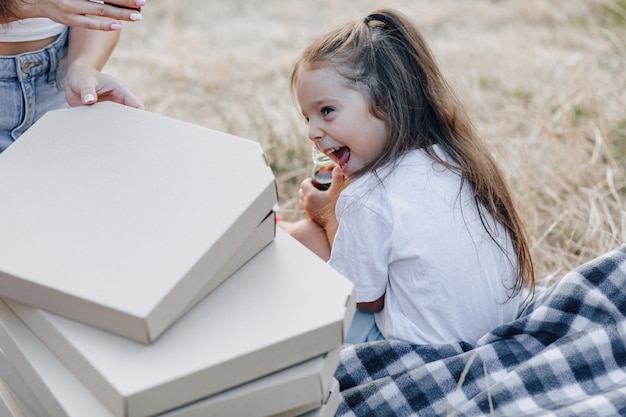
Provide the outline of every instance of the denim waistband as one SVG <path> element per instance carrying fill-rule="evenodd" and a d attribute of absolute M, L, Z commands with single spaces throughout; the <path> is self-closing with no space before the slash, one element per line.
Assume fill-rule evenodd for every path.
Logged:
<path fill-rule="evenodd" d="M 59 60 L 64 56 L 66 52 L 69 28 L 66 28 L 55 41 L 40 50 L 12 56 L 0 56 L 0 79 L 9 80 L 16 80 L 23 81 L 41 74 L 44 74 L 56 71 Z"/>

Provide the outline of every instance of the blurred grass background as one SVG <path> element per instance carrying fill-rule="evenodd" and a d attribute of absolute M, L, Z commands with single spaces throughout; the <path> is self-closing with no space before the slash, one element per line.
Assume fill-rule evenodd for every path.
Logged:
<path fill-rule="evenodd" d="M 441 64 L 441 68 L 466 105 L 473 120 L 508 178 L 528 229 L 538 280 L 554 273 L 556 279 L 574 267 L 623 243 L 626 237 L 625 178 L 626 146 L 626 0 L 401 0 L 233 0 L 226 2 L 199 0 L 152 0 L 142 9 L 143 21 L 124 26 L 122 38 L 105 70 L 121 79 L 143 100 L 149 111 L 261 142 L 277 179 L 281 210 L 284 219 L 293 220 L 302 216 L 295 197 L 300 181 L 310 174 L 310 144 L 306 138 L 306 128 L 289 93 L 289 76 L 296 57 L 316 36 L 345 21 L 362 18 L 377 7 L 395 7 L 412 17 L 419 26 Z M 232 170 L 223 175 L 237 175 L 237 155 L 225 155 L 232 160 Z M 177 138 L 172 136 L 171 143 L 174 149 Z"/>

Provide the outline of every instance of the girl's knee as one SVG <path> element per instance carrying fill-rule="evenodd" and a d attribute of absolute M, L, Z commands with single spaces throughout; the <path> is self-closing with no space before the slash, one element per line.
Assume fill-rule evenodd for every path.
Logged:
<path fill-rule="evenodd" d="M 282 226 L 287 233 L 296 239 L 302 242 L 303 238 L 305 241 L 307 235 L 313 232 L 313 227 L 314 223 L 309 220 L 300 220 L 295 222 L 286 224 Z"/>

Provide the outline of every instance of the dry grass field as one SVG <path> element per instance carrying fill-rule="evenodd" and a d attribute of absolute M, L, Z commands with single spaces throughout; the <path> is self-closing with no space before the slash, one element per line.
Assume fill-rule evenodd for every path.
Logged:
<path fill-rule="evenodd" d="M 142 99 L 150 111 L 261 142 L 277 177 L 282 214 L 287 220 L 301 216 L 295 195 L 299 183 L 309 173 L 309 149 L 305 126 L 290 95 L 288 83 L 291 67 L 299 53 L 319 34 L 340 23 L 361 18 L 378 7 L 396 7 L 411 16 L 418 24 L 443 68 L 507 176 L 527 225 L 539 280 L 555 272 L 557 277 L 583 262 L 617 246 L 626 241 L 626 0 L 315 0 L 149 0 L 140 23 L 126 24 L 121 41 L 105 70 L 123 79 Z M 224 155 L 232 160 L 232 171 L 223 175 L 237 175 L 237 155 Z M 177 137 L 171 137 L 171 146 L 175 149 Z"/>

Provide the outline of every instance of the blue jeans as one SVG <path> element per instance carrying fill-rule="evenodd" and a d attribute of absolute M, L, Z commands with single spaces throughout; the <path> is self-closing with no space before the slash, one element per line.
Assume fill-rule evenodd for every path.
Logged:
<path fill-rule="evenodd" d="M 357 310 L 349 328 L 345 341 L 344 343 L 353 344 L 376 341 L 379 340 L 384 340 L 384 337 L 379 330 L 375 322 L 374 313 L 367 313 Z"/>
<path fill-rule="evenodd" d="M 12 56 L 0 56 L 0 153 L 17 139 L 44 114 L 49 110 L 68 107 L 65 97 L 64 82 L 66 70 L 68 39 L 68 28 L 52 43 L 38 51 Z"/>

